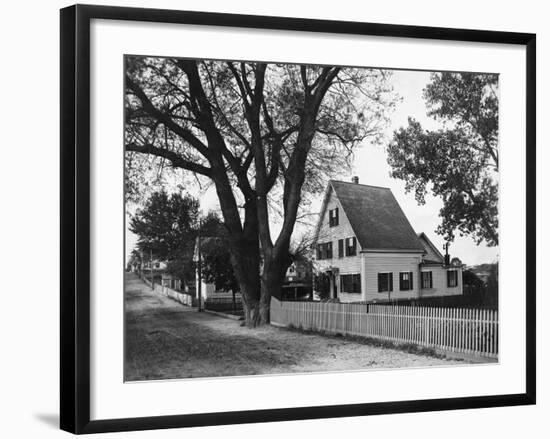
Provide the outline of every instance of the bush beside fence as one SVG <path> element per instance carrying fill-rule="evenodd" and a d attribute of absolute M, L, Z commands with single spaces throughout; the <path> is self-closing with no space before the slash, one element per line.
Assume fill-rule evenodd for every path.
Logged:
<path fill-rule="evenodd" d="M 287 327 L 292 326 L 308 330 L 319 331 L 337 334 L 369 337 L 401 343 L 413 343 L 418 345 L 458 353 L 498 359 L 498 311 L 457 308 L 421 307 L 363 304 L 312 302 L 282 302 L 272 297 L 270 314 L 272 324 Z"/>

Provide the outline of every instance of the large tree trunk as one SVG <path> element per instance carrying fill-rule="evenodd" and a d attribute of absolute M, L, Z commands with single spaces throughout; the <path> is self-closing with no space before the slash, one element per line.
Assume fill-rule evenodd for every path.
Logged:
<path fill-rule="evenodd" d="M 282 294 L 282 288 L 286 271 L 290 263 L 290 258 L 288 258 L 288 252 L 286 252 L 282 255 L 276 254 L 263 255 L 265 259 L 261 276 L 261 292 L 259 308 L 260 314 L 260 324 L 269 323 L 270 319 L 270 309 L 271 297 L 275 297 L 281 300 Z"/>
<path fill-rule="evenodd" d="M 245 315 L 245 321 L 248 326 L 253 327 L 257 326 L 262 323 L 259 317 L 259 305 L 261 296 L 260 271 L 260 258 L 258 240 L 257 234 L 246 238 L 242 238 L 234 237 L 229 239 L 231 254 L 231 260 L 235 275 L 239 284 Z"/>

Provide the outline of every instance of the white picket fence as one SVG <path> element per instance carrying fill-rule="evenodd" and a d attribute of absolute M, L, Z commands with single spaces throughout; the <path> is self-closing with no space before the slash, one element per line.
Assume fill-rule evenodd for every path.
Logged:
<path fill-rule="evenodd" d="M 411 343 L 421 346 L 470 355 L 492 358 L 498 358 L 498 311 L 490 310 L 409 306 L 315 302 L 302 302 L 282 301 L 272 298 L 270 315 L 271 323 L 277 326 L 292 326 L 307 330 L 329 332 L 327 333 L 369 337 L 401 343 Z"/>
<path fill-rule="evenodd" d="M 155 285 L 155 292 L 170 298 L 184 305 L 189 306 L 196 306 L 196 299 L 188 293 L 183 293 L 164 286 L 159 285 Z"/>

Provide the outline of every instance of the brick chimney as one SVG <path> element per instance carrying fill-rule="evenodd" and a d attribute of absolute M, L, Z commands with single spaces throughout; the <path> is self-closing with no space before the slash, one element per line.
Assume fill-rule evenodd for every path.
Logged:
<path fill-rule="evenodd" d="M 351 180 L 353 182 L 351 183 L 358 184 L 359 184 L 359 177 L 357 176 L 353 176 Z"/>

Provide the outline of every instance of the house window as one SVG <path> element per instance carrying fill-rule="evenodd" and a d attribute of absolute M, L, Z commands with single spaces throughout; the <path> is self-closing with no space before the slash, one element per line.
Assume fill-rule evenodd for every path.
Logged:
<path fill-rule="evenodd" d="M 351 237 L 353 238 L 347 238 L 346 241 L 346 256 L 355 256 L 357 252 L 356 237 Z"/>
<path fill-rule="evenodd" d="M 425 272 L 421 272 L 421 284 L 423 289 L 428 289 L 433 288 L 433 283 L 432 272 L 430 271 L 423 271 Z"/>
<path fill-rule="evenodd" d="M 329 226 L 331 227 L 338 226 L 339 222 L 338 208 L 334 208 L 334 209 L 329 210 Z"/>
<path fill-rule="evenodd" d="M 338 242 L 338 257 L 341 258 L 344 256 L 344 241 L 343 239 L 339 239 Z"/>
<path fill-rule="evenodd" d="M 399 280 L 400 290 L 412 290 L 413 288 L 413 272 L 400 272 L 399 277 L 400 275 Z"/>
<path fill-rule="evenodd" d="M 317 245 L 317 258 L 318 260 L 327 259 L 331 259 L 332 257 L 332 242 L 327 242 L 329 243 L 322 243 Z"/>
<path fill-rule="evenodd" d="M 344 274 L 340 276 L 340 291 L 342 292 L 354 294 L 361 294 L 361 285 L 360 274 Z"/>
<path fill-rule="evenodd" d="M 387 273 L 378 273 L 378 292 L 386 292 L 393 291 L 393 273 L 385 272 Z"/>
<path fill-rule="evenodd" d="M 447 273 L 447 286 L 450 287 L 454 287 L 458 286 L 458 274 L 457 270 L 448 270 Z"/>

